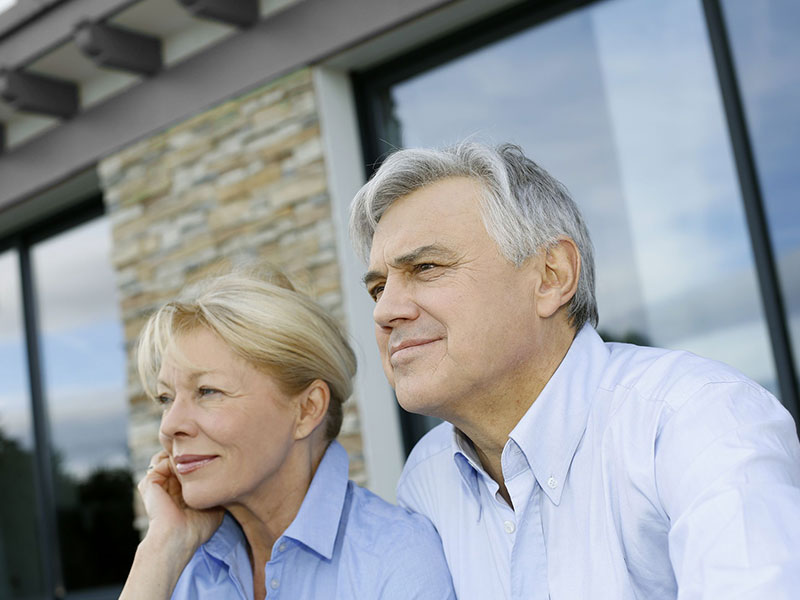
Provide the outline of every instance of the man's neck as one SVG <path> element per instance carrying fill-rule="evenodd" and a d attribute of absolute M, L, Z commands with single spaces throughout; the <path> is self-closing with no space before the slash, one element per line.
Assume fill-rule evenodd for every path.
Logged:
<path fill-rule="evenodd" d="M 547 350 L 537 355 L 528 369 L 523 369 L 501 385 L 496 386 L 495 393 L 485 395 L 480 402 L 471 402 L 466 404 L 470 409 L 462 415 L 457 415 L 447 419 L 472 442 L 482 466 L 490 477 L 498 483 L 500 494 L 513 509 L 513 505 L 505 483 L 502 468 L 502 453 L 510 434 L 538 397 L 567 354 L 575 335 L 575 331 L 570 328 L 561 335 L 553 335 L 549 341 Z"/>

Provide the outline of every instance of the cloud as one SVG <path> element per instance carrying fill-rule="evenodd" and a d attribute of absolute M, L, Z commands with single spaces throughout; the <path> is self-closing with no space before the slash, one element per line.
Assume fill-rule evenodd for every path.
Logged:
<path fill-rule="evenodd" d="M 34 246 L 32 255 L 41 324 L 44 331 L 53 332 L 105 318 L 111 318 L 120 321 L 115 281 L 110 256 L 111 233 L 108 218 L 99 218 Z"/>

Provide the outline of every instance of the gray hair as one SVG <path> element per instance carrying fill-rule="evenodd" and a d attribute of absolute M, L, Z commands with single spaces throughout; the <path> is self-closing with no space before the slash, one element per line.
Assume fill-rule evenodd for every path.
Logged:
<path fill-rule="evenodd" d="M 256 368 L 272 376 L 286 393 L 297 394 L 317 379 L 327 382 L 331 395 L 325 427 L 326 439 L 331 440 L 338 435 L 343 419 L 343 403 L 351 395 L 353 378 L 356 371 L 356 359 L 343 331 L 334 318 L 308 296 L 297 291 L 287 277 L 278 271 L 262 268 L 237 271 L 219 276 L 207 278 L 187 287 L 176 299 L 167 303 L 151 316 L 140 335 L 137 353 L 138 371 L 145 393 L 154 400 L 156 396 L 156 379 L 165 357 L 177 352 L 172 343 L 178 336 L 204 327 L 218 336 L 239 356 Z"/>
<path fill-rule="evenodd" d="M 437 181 L 452 177 L 468 177 L 481 184 L 483 191 L 481 207 L 487 232 L 507 259 L 518 266 L 541 249 L 553 247 L 561 237 L 568 237 L 576 243 L 581 257 L 581 269 L 577 290 L 568 306 L 568 317 L 575 330 L 580 329 L 587 321 L 597 326 L 598 316 L 595 294 L 593 246 L 581 213 L 565 186 L 524 155 L 520 147 L 512 144 L 504 144 L 494 148 L 475 142 L 466 142 L 447 149 L 404 149 L 389 155 L 375 174 L 357 193 L 351 205 L 350 234 L 357 254 L 367 263 L 377 223 L 393 202 Z"/>

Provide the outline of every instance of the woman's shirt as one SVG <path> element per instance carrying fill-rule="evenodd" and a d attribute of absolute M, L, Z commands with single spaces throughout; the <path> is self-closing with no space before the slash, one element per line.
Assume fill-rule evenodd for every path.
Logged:
<path fill-rule="evenodd" d="M 334 440 L 326 451 L 295 519 L 273 546 L 271 557 L 265 568 L 267 599 L 381 600 L 456 600 L 438 534 L 426 518 L 392 505 L 348 480 L 349 459 L 343 447 Z M 183 572 L 172 596 L 173 600 L 188 600 L 214 598 L 253 600 L 253 579 L 245 536 L 235 520 L 227 513 L 222 524 L 210 539 L 199 548 Z"/>

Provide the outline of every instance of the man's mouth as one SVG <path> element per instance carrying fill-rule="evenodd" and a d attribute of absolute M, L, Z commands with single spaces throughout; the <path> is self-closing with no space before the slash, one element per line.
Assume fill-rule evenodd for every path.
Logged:
<path fill-rule="evenodd" d="M 430 344 L 439 340 L 439 338 L 426 338 L 424 339 L 407 339 L 398 344 L 392 345 L 389 350 L 389 357 L 392 362 L 396 362 L 407 356 L 411 356 L 417 351 L 422 349 Z"/>

